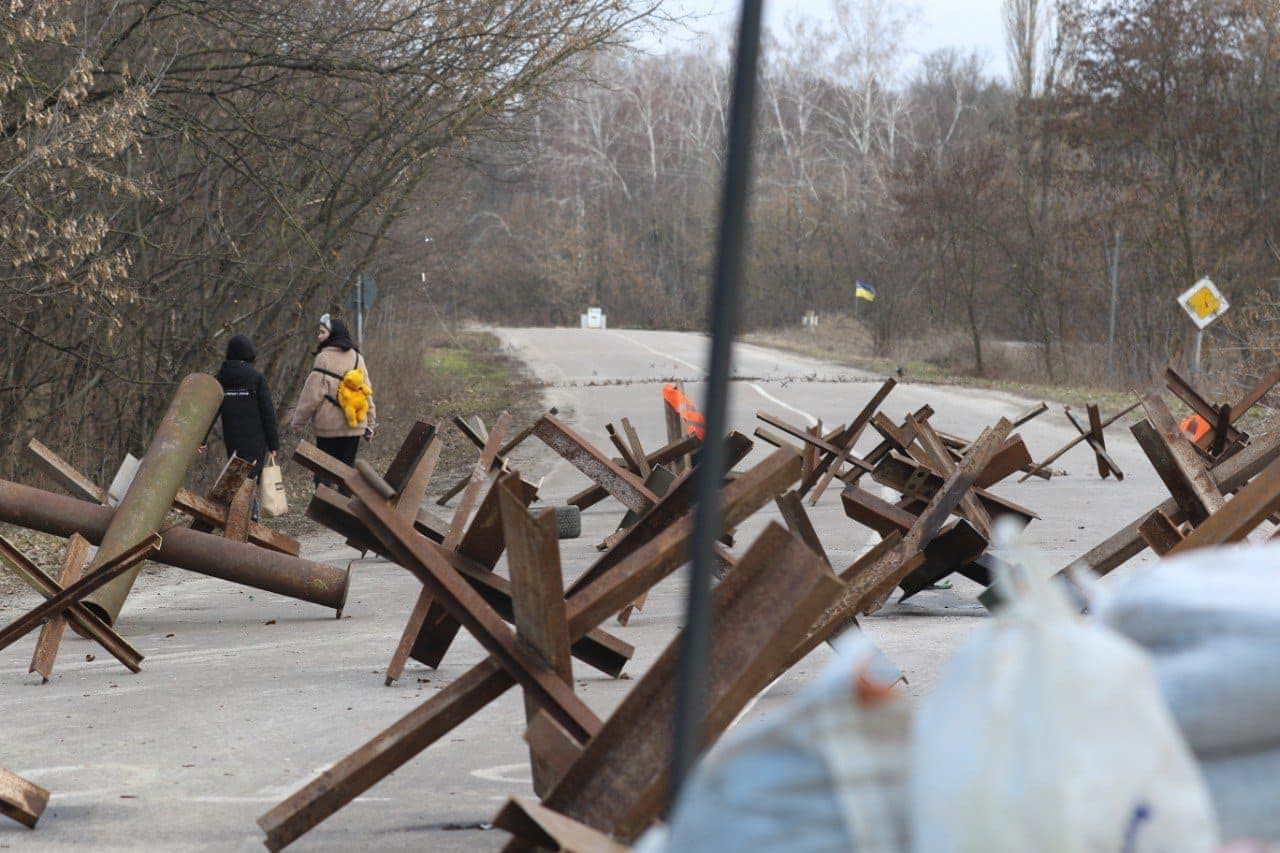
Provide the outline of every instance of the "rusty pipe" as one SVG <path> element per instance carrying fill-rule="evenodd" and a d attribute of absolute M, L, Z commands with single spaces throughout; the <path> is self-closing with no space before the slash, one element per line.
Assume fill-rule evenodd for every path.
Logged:
<path fill-rule="evenodd" d="M 157 562 L 334 609 L 341 615 L 348 591 L 349 571 L 182 527 L 172 527 L 162 531 L 163 545 L 150 559 Z M 118 510 L 5 480 L 0 480 L 0 521 L 62 537 L 79 533 L 94 544 L 101 543 L 114 514 Z"/>
<path fill-rule="evenodd" d="M 157 532 L 164 523 L 175 496 L 184 484 L 190 462 L 217 416 L 223 395 L 221 384 L 211 375 L 198 373 L 186 376 L 178 386 L 155 432 L 133 479 L 102 536 L 99 552 L 84 573 L 89 574 Z M 86 598 L 83 603 L 110 624 L 115 622 L 140 570 L 140 566 L 127 572 Z"/>

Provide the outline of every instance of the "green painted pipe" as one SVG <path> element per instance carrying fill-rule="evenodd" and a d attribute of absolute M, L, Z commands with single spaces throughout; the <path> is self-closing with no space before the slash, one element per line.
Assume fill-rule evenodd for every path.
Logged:
<path fill-rule="evenodd" d="M 154 435 L 132 482 L 114 513 L 92 564 L 85 570 L 86 574 L 161 529 L 179 488 L 184 485 L 191 460 L 207 434 L 219 410 L 223 394 L 220 383 L 208 374 L 192 374 L 183 379 Z M 85 605 L 111 624 L 115 622 L 139 572 L 140 566 L 103 587 L 84 601 Z"/>

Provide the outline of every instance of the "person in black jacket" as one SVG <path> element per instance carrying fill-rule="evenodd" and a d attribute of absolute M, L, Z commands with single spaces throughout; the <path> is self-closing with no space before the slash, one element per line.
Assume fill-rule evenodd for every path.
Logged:
<path fill-rule="evenodd" d="M 228 457 L 234 452 L 238 457 L 255 462 L 254 477 L 258 477 L 266 460 L 278 452 L 280 445 L 274 404 L 265 377 L 253 365 L 256 355 L 254 346 L 247 336 L 237 334 L 228 341 L 225 359 L 216 376 L 223 388 L 224 395 L 220 410 L 222 433 Z"/>

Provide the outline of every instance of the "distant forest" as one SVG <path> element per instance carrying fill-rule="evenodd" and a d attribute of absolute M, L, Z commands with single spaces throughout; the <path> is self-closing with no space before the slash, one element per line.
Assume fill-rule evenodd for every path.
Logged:
<path fill-rule="evenodd" d="M 861 308 L 878 348 L 947 333 L 963 341 L 968 368 L 984 373 L 984 343 L 995 340 L 1028 342 L 1049 382 L 1100 374 L 1080 362 L 1106 358 L 1113 249 L 1119 234 L 1115 384 L 1140 382 L 1185 352 L 1193 328 L 1174 298 L 1204 275 L 1214 279 L 1234 305 L 1205 346 L 1269 361 L 1280 331 L 1280 3 L 1259 0 L 1005 0 L 1007 66 L 986 67 L 972 55 L 949 50 L 910 60 L 911 37 L 899 3 L 888 0 L 839 0 L 833 25 L 803 24 L 769 41 L 763 69 L 745 318 L 749 328 L 797 325 L 806 310 L 852 314 L 856 279 L 875 284 L 878 300 Z M 444 303 L 493 322 L 573 323 L 585 304 L 603 304 L 614 324 L 695 329 L 704 323 L 726 104 L 726 50 L 698 50 L 653 56 L 614 53 L 595 59 L 589 79 L 522 116 L 529 122 L 520 151 L 490 151 L 489 170 L 465 184 L 465 202 L 421 226 L 443 238 L 429 275 Z"/>
<path fill-rule="evenodd" d="M 691 329 L 704 324 L 726 115 L 729 47 L 721 42 L 648 55 L 627 47 L 637 28 L 673 27 L 656 0 L 562 0 L 514 5 L 496 0 L 181 0 L 18 0 L 0 13 L 0 468 L 10 469 L 33 433 L 93 470 L 139 448 L 184 373 L 214 369 L 230 333 L 252 334 L 279 399 L 288 402 L 303 377 L 317 315 L 344 310 L 358 273 L 372 273 L 381 296 L 369 323 L 443 320 L 574 324 L 586 305 L 603 305 L 613 325 Z M 958 341 L 968 370 L 986 373 L 994 344 L 1017 341 L 1049 381 L 1072 381 L 1106 356 L 1113 246 L 1119 234 L 1116 384 L 1139 382 L 1186 352 L 1190 327 L 1173 298 L 1203 275 L 1215 279 L 1234 305 L 1207 340 L 1214 357 L 1271 361 L 1280 332 L 1280 3 L 1257 0 L 1006 0 L 1007 64 L 992 68 L 957 50 L 915 57 L 908 24 L 891 0 L 836 0 L 830 24 L 802 23 L 768 38 L 764 55 L 744 318 L 751 329 L 797 326 L 803 313 L 852 314 L 855 279 L 874 284 L 879 297 L 860 311 L 875 349 L 940 338 Z"/>

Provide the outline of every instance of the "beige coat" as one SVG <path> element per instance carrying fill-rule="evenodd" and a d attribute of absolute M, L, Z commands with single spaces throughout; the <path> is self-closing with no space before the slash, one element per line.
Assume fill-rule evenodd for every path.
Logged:
<path fill-rule="evenodd" d="M 356 367 L 362 370 L 369 385 L 373 387 L 364 358 L 353 350 L 345 351 L 335 347 L 325 347 L 314 357 L 313 368 L 306 380 L 297 405 L 291 419 L 291 430 L 300 431 L 310 422 L 315 435 L 319 437 L 361 436 L 367 428 L 371 429 L 375 427 L 376 411 L 374 403 L 371 399 L 366 421 L 354 427 L 348 426 L 345 415 L 338 405 L 329 401 L 326 397 L 337 399 L 337 390 L 341 380 L 319 372 L 316 368 L 326 370 L 339 376 Z"/>

